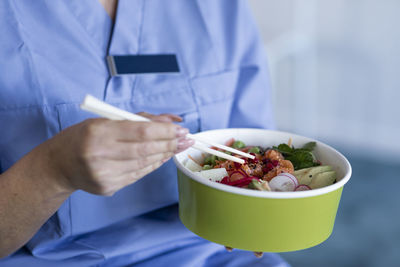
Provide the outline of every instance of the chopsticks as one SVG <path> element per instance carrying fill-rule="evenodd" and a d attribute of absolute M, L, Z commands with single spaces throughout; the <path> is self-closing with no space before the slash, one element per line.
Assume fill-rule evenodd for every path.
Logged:
<path fill-rule="evenodd" d="M 120 120 L 143 121 L 150 121 L 149 119 L 120 109 L 115 107 L 100 100 L 90 95 L 86 95 L 85 99 L 80 106 L 82 110 L 85 110 L 109 119 L 114 120 Z M 200 138 L 189 133 L 186 137 L 205 144 L 215 147 L 249 158 L 254 159 L 253 155 L 216 143 Z M 201 151 L 242 164 L 244 164 L 245 160 L 227 154 L 223 152 L 206 147 L 195 143 L 192 147 Z"/>
<path fill-rule="evenodd" d="M 212 142 L 208 140 L 205 140 L 189 133 L 189 134 L 186 135 L 186 137 L 200 142 L 215 147 L 231 152 L 235 154 L 243 156 L 248 158 L 253 159 L 256 157 L 252 155 L 236 149 L 220 144 Z M 226 155 L 228 154 L 223 153 Z"/>

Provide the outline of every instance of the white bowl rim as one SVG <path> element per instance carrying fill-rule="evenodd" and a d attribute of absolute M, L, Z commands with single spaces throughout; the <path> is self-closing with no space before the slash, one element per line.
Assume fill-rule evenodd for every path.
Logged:
<path fill-rule="evenodd" d="M 349 180 L 352 173 L 352 169 L 350 163 L 342 154 L 332 147 L 324 143 L 314 139 L 299 135 L 288 132 L 264 129 L 252 128 L 229 128 L 223 129 L 210 130 L 206 132 L 233 130 L 245 131 L 246 130 L 256 130 L 273 132 L 275 133 L 288 134 L 294 138 L 305 138 L 317 142 L 318 146 L 322 146 L 332 151 L 345 162 L 347 171 L 344 177 L 339 181 L 331 185 L 321 188 L 304 191 L 286 192 L 276 192 L 252 190 L 226 185 L 208 180 L 190 171 L 179 162 L 176 155 L 173 158 L 176 165 L 185 175 L 198 182 L 209 187 L 226 192 L 245 196 L 262 198 L 281 199 L 287 199 L 300 198 L 313 197 L 329 193 L 339 189 L 345 185 Z"/>

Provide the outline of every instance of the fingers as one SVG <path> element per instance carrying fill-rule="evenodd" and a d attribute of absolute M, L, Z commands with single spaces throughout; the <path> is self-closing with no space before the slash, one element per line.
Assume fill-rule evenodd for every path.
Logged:
<path fill-rule="evenodd" d="M 183 120 L 183 118 L 177 115 L 173 114 L 161 114 L 158 116 L 162 117 L 166 117 L 170 119 L 172 119 L 173 122 L 182 122 Z"/>
<path fill-rule="evenodd" d="M 109 159 L 118 160 L 124 160 L 141 159 L 149 156 L 158 154 L 163 153 L 171 153 L 171 157 L 174 153 L 178 153 L 186 149 L 194 144 L 194 141 L 189 139 L 181 138 L 182 139 L 164 140 L 157 141 L 137 142 L 111 142 L 103 148 L 103 152 L 98 154 L 102 154 L 105 158 Z"/>
<path fill-rule="evenodd" d="M 140 112 L 136 114 L 147 118 L 151 120 L 155 117 L 155 115 L 145 112 Z"/>
<path fill-rule="evenodd" d="M 174 114 L 164 114 L 156 115 L 150 114 L 146 112 L 141 112 L 137 114 L 144 117 L 145 117 L 153 121 L 164 122 L 181 122 L 183 121 L 182 117 L 179 116 Z"/>
<path fill-rule="evenodd" d="M 120 141 L 129 142 L 139 142 L 157 140 L 164 140 L 173 139 L 185 136 L 189 132 L 188 129 L 179 126 L 171 123 L 155 122 L 143 122 L 121 121 L 108 121 L 109 127 L 107 127 L 108 134 L 112 136 L 116 139 Z"/>
<path fill-rule="evenodd" d="M 172 154 L 178 149 L 178 139 L 173 139 L 171 140 L 152 141 L 142 142 L 144 143 L 134 142 L 130 143 L 124 142 L 114 142 L 107 146 L 110 148 L 106 148 L 105 154 L 104 156 L 109 159 L 118 160 L 125 160 L 140 159 L 151 155 L 169 152 Z"/>
<path fill-rule="evenodd" d="M 148 156 L 140 159 L 128 160 L 112 160 L 102 161 L 100 166 L 96 166 L 100 164 L 96 164 L 92 167 L 94 176 L 99 177 L 104 177 L 109 180 L 112 177 L 119 176 L 127 174 L 136 172 L 142 169 L 146 169 L 147 167 L 160 162 L 164 162 L 169 159 L 173 156 L 173 152 L 164 152 L 166 153 L 161 153 Z"/>
<path fill-rule="evenodd" d="M 195 141 L 191 139 L 186 139 L 186 138 L 184 139 L 180 139 L 178 140 L 177 151 L 175 151 L 175 154 L 179 153 L 185 150 L 191 146 L 194 145 Z"/>

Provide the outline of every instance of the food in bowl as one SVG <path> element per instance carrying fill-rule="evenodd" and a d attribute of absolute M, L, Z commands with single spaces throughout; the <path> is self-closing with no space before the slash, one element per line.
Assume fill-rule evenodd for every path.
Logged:
<path fill-rule="evenodd" d="M 241 164 L 212 155 L 204 156 L 202 162 L 198 162 L 189 155 L 186 162 L 185 167 L 206 179 L 219 183 L 232 186 L 262 191 L 304 191 L 324 187 L 333 184 L 336 180 L 336 173 L 331 166 L 322 164 L 315 156 L 313 152 L 317 142 L 309 142 L 298 149 L 291 145 L 291 138 L 287 144 L 282 143 L 276 146 L 265 148 L 261 146 L 248 146 L 242 141 L 231 138 L 225 145 L 253 155 L 255 159 L 250 159 L 243 157 L 237 156 L 245 160 L 245 164 Z M 232 153 L 214 147 L 214 148 L 228 154 Z"/>
<path fill-rule="evenodd" d="M 251 251 L 274 252 L 285 252 L 305 249 L 319 244 L 328 238 L 332 232 L 339 204 L 343 189 L 351 177 L 351 166 L 347 159 L 339 152 L 333 148 L 319 141 L 292 133 L 260 129 L 230 128 L 226 129 L 213 130 L 197 133 L 196 137 L 218 143 L 223 143 L 231 137 L 242 141 L 249 146 L 272 147 L 277 144 L 286 143 L 291 137 L 293 146 L 298 148 L 309 142 L 317 141 L 313 153 L 318 160 L 334 169 L 337 175 L 335 184 L 316 189 L 294 192 L 274 192 L 245 189 L 233 186 L 229 186 L 209 180 L 185 167 L 189 155 L 199 163 L 203 163 L 204 157 L 201 151 L 190 148 L 174 156 L 174 161 L 177 167 L 179 200 L 179 215 L 182 222 L 189 230 L 201 237 L 213 242 L 229 247 Z M 244 229 L 244 226 L 252 226 Z"/>

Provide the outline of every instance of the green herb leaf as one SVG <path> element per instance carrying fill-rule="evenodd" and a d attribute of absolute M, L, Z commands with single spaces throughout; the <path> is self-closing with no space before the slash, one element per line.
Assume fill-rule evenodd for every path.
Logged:
<path fill-rule="evenodd" d="M 217 160 L 217 156 L 213 155 L 211 155 L 209 156 L 204 159 L 204 163 L 205 165 L 209 165 L 213 167 L 214 167 L 216 163 L 215 161 Z"/>
<path fill-rule="evenodd" d="M 291 161 L 293 165 L 295 170 L 311 167 L 315 166 L 314 163 L 313 154 L 312 156 L 311 152 L 302 150 L 297 150 L 291 155 L 287 157 L 286 158 L 286 159 Z"/>
<path fill-rule="evenodd" d="M 213 168 L 211 165 L 204 165 L 202 169 L 205 170 L 209 170 Z"/>
<path fill-rule="evenodd" d="M 239 141 L 235 141 L 232 146 L 233 148 L 238 149 L 244 148 L 246 145 L 245 146 L 244 142 L 237 140 Z"/>
<path fill-rule="evenodd" d="M 303 149 L 311 152 L 312 151 L 313 151 L 316 146 L 316 142 L 309 142 L 305 144 L 302 148 Z"/>
<path fill-rule="evenodd" d="M 255 146 L 255 147 L 250 148 L 248 151 L 248 153 L 251 153 L 260 154 L 260 148 Z"/>
<path fill-rule="evenodd" d="M 277 146 L 279 147 L 274 146 L 273 149 L 278 151 L 284 155 L 284 156 L 291 155 L 294 151 L 296 149 L 292 148 L 286 144 L 281 144 L 279 145 Z"/>

